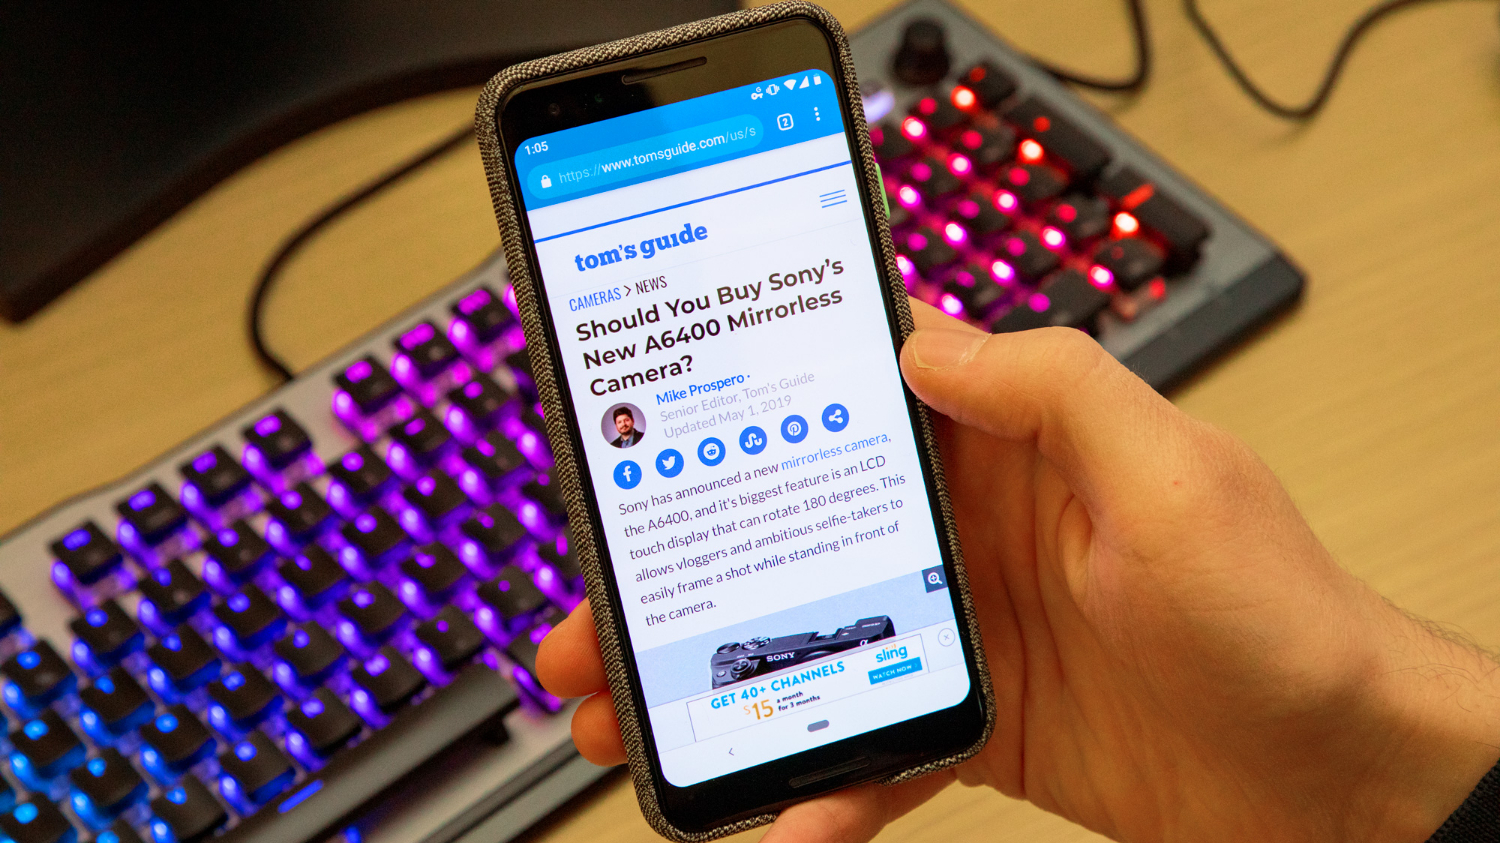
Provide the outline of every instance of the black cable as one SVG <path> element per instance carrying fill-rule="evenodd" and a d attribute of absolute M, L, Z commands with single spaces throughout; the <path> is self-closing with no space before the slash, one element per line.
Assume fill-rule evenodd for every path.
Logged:
<path fill-rule="evenodd" d="M 318 213 L 287 238 L 261 271 L 253 291 L 248 312 L 248 329 L 252 345 L 261 363 L 285 381 L 293 380 L 295 374 L 267 345 L 263 336 L 263 306 L 268 292 L 287 262 L 313 235 L 338 217 L 401 179 L 461 145 L 473 136 L 474 130 L 471 125 L 446 137 L 379 177 L 367 183 Z"/>
<path fill-rule="evenodd" d="M 1280 117 L 1293 120 L 1305 120 L 1316 114 L 1326 103 L 1354 47 L 1362 36 L 1379 21 L 1399 10 L 1431 0 L 1385 0 L 1367 11 L 1346 31 L 1322 80 L 1312 97 L 1301 105 L 1287 105 L 1274 100 L 1257 86 L 1237 63 L 1199 9 L 1197 0 L 1184 0 L 1185 10 L 1191 22 L 1208 44 L 1220 62 L 1238 85 L 1262 108 Z"/>
<path fill-rule="evenodd" d="M 1109 92 L 1130 93 L 1138 91 L 1147 83 L 1151 68 L 1151 49 L 1148 30 L 1141 0 L 1126 0 L 1132 27 L 1136 59 L 1136 65 L 1132 74 L 1124 79 L 1112 80 L 1075 73 L 1058 67 L 1044 61 L 1033 58 L 1034 63 L 1047 73 L 1062 81 L 1082 87 Z"/>

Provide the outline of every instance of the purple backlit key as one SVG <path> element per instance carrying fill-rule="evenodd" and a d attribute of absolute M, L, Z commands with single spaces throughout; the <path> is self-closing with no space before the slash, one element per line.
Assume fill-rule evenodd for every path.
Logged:
<path fill-rule="evenodd" d="M 334 377 L 335 384 L 348 395 L 360 413 L 368 415 L 386 406 L 401 392 L 400 386 L 385 367 L 371 355 L 367 355 L 348 366 Z"/>
<path fill-rule="evenodd" d="M 156 545 L 185 525 L 187 521 L 187 513 L 175 499 L 158 483 L 153 482 L 117 504 L 116 509 L 124 522 L 133 528 L 140 540 L 148 545 Z"/>
<path fill-rule="evenodd" d="M 180 465 L 179 471 L 187 482 L 193 485 L 207 505 L 214 507 L 220 506 L 249 486 L 252 478 L 239 462 L 222 446 L 217 445 Z"/>
<path fill-rule="evenodd" d="M 87 585 L 97 582 L 116 568 L 124 558 L 120 549 L 93 521 L 87 521 L 51 544 L 52 553 L 78 583 Z"/>
<path fill-rule="evenodd" d="M 422 379 L 430 378 L 458 359 L 459 353 L 453 344 L 429 321 L 423 321 L 399 336 L 393 343 L 396 349 L 406 357 Z M 398 367 L 402 365 L 399 359 L 394 365 Z"/>
<path fill-rule="evenodd" d="M 447 396 L 450 403 L 462 411 L 473 424 L 484 427 L 494 424 L 507 404 L 515 397 L 514 393 L 502 387 L 486 374 L 479 373 L 466 383 L 450 391 Z"/>
<path fill-rule="evenodd" d="M 418 408 L 410 418 L 393 426 L 388 433 L 395 445 L 403 448 L 408 456 L 420 465 L 429 465 L 440 457 L 453 439 L 452 433 L 426 408 Z M 394 455 L 391 461 L 396 462 Z"/>
<path fill-rule="evenodd" d="M 474 340 L 481 344 L 490 342 L 495 339 L 515 322 L 515 316 L 499 296 L 486 286 L 480 286 L 453 304 L 451 308 L 454 315 L 465 323 L 472 333 Z"/>
<path fill-rule="evenodd" d="M 318 532 L 335 514 L 327 501 L 310 485 L 304 482 L 266 501 L 266 511 L 275 521 L 267 530 L 267 536 L 274 541 L 278 538 L 275 527 L 279 525 L 284 529 L 287 538 L 299 542 L 307 539 Z"/>
<path fill-rule="evenodd" d="M 306 431 L 283 410 L 279 408 L 245 428 L 242 432 L 248 443 L 255 448 L 271 468 L 278 469 L 286 467 L 311 448 L 311 440 Z"/>
<path fill-rule="evenodd" d="M 363 446 L 345 454 L 338 460 L 328 466 L 329 477 L 343 487 L 354 503 L 365 503 L 379 495 L 391 481 L 394 475 L 388 464 L 368 446 Z"/>

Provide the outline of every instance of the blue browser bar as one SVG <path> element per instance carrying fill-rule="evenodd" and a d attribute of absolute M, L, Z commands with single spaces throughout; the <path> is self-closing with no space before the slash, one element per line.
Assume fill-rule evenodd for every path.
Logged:
<path fill-rule="evenodd" d="M 747 114 L 672 132 L 576 156 L 532 169 L 527 178 L 528 187 L 539 196 L 552 199 L 584 191 L 593 191 L 637 177 L 703 164 L 754 148 L 765 140 L 765 127 L 757 117 Z"/>
<path fill-rule="evenodd" d="M 838 93 L 830 76 L 819 71 L 805 70 L 753 84 L 531 138 L 516 145 L 516 168 L 526 209 L 531 210 L 705 166 L 720 163 L 843 132 Z"/>

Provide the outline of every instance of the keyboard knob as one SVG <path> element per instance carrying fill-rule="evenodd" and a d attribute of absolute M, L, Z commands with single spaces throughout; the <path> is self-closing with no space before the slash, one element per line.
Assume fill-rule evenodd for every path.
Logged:
<path fill-rule="evenodd" d="M 934 84 L 947 75 L 950 67 L 950 59 L 942 26 L 932 19 L 922 18 L 914 21 L 907 26 L 893 62 L 893 72 L 899 80 L 909 85 L 922 86 Z"/>

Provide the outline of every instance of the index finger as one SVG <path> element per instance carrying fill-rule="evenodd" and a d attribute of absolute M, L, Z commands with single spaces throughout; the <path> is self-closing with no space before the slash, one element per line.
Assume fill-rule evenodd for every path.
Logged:
<path fill-rule="evenodd" d="M 607 690 L 607 680 L 589 602 L 586 598 L 542 640 L 537 657 L 538 679 L 549 692 L 561 697 L 579 697 Z"/>

